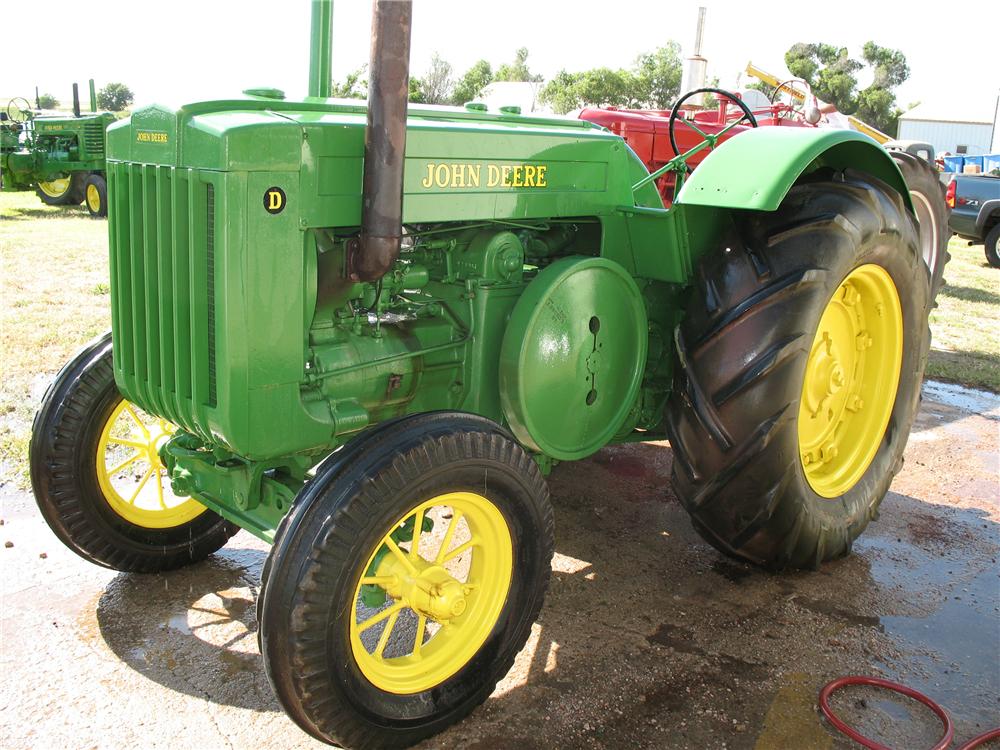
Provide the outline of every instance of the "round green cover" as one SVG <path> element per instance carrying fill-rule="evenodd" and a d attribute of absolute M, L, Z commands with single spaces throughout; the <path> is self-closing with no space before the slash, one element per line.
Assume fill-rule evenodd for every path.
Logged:
<path fill-rule="evenodd" d="M 636 399 L 645 364 L 647 340 L 647 320 L 642 296 L 633 278 L 618 264 L 605 258 L 575 257 L 558 260 L 540 272 L 516 303 L 502 342 L 500 368 L 500 394 L 503 411 L 516 438 L 528 447 L 560 460 L 575 460 L 591 454 L 607 443 L 621 427 Z"/>

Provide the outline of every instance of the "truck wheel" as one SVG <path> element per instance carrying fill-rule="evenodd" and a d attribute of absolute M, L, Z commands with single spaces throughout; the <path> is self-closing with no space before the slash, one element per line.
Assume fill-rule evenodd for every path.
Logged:
<path fill-rule="evenodd" d="M 107 184 L 105 178 L 99 174 L 95 173 L 88 176 L 85 183 L 85 202 L 91 217 L 96 218 L 107 217 Z"/>
<path fill-rule="evenodd" d="M 989 265 L 995 268 L 1000 268 L 1000 223 L 998 223 L 988 232 L 984 242 L 986 259 Z"/>
<path fill-rule="evenodd" d="M 36 500 L 45 520 L 60 540 L 80 556 L 102 566 L 129 572 L 156 572 L 179 567 L 204 558 L 224 545 L 239 529 L 191 499 L 173 496 L 156 450 L 174 427 L 139 410 L 120 396 L 113 378 L 111 338 L 110 332 L 87 346 L 63 368 L 49 388 L 35 418 L 29 452 L 31 479 Z"/>
<path fill-rule="evenodd" d="M 931 300 L 935 298 L 943 282 L 944 269 L 950 257 L 947 248 L 951 233 L 948 222 L 950 212 L 945 202 L 945 188 L 938 177 L 937 171 L 925 160 L 903 151 L 891 151 L 890 154 L 899 168 L 909 189 L 914 209 L 918 220 L 920 248 L 922 256 L 931 276 Z"/>
<path fill-rule="evenodd" d="M 874 178 L 849 172 L 828 181 L 801 183 L 791 190 L 776 213 L 743 214 L 726 251 L 702 259 L 687 316 L 676 331 L 679 364 L 667 413 L 668 432 L 674 453 L 673 485 L 699 533 L 722 552 L 771 568 L 813 567 L 845 553 L 874 516 L 898 468 L 917 407 L 929 343 L 927 321 L 929 286 L 915 227 L 898 194 Z"/>
<path fill-rule="evenodd" d="M 320 740 L 354 748 L 405 747 L 438 732 L 467 715 L 488 696 L 524 644 L 544 599 L 553 547 L 553 521 L 547 488 L 534 462 L 507 432 L 481 416 L 439 411 L 400 420 L 392 431 L 358 436 L 362 444 L 339 461 L 327 463 L 297 497 L 271 553 L 261 609 L 260 638 L 265 669 L 282 706 L 303 729 Z"/>
<path fill-rule="evenodd" d="M 43 203 L 53 206 L 78 205 L 82 200 L 82 196 L 80 196 L 75 175 L 71 175 L 63 178 L 55 178 L 51 180 L 39 182 L 35 185 L 36 193 Z"/>

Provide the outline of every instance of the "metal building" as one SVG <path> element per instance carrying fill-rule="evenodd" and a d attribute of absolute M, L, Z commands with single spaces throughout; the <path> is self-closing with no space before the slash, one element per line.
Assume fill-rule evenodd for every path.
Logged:
<path fill-rule="evenodd" d="M 946 152 L 971 155 L 990 153 L 993 149 L 994 132 L 997 107 L 997 100 L 992 98 L 968 102 L 923 102 L 902 115 L 899 120 L 898 139 L 931 142 L 937 153 Z"/>

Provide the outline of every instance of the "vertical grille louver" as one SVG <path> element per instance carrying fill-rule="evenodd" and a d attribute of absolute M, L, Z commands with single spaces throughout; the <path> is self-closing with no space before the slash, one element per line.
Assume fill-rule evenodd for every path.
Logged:
<path fill-rule="evenodd" d="M 104 152 L 104 125 L 99 122 L 89 122 L 84 124 L 83 132 L 84 144 L 87 151 L 91 158 L 95 156 L 103 156 Z"/>
<path fill-rule="evenodd" d="M 215 191 L 209 176 L 196 170 L 154 165 L 108 163 L 111 234 L 112 313 L 116 374 L 125 394 L 141 406 L 205 437 L 210 433 L 198 405 L 217 406 L 215 334 Z"/>

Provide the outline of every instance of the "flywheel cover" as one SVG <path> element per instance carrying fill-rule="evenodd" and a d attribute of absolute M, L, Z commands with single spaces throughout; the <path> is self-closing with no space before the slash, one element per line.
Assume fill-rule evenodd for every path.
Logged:
<path fill-rule="evenodd" d="M 515 305 L 501 346 L 500 393 L 503 412 L 520 443 L 559 460 L 576 460 L 591 454 L 609 442 L 623 424 L 635 402 L 644 371 L 647 349 L 647 317 L 641 293 L 633 278 L 622 266 L 605 258 L 574 257 L 558 260 L 537 274 Z"/>

